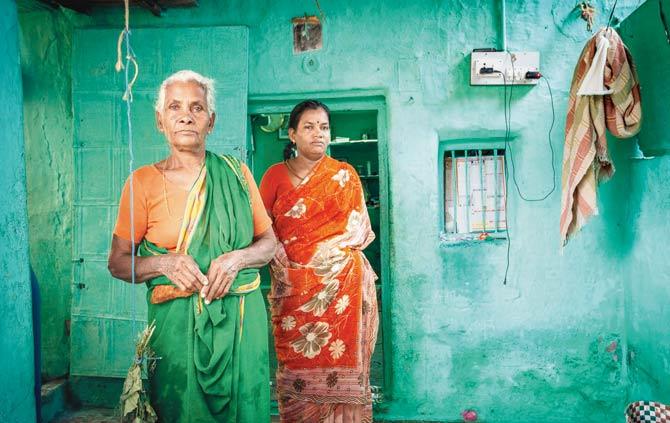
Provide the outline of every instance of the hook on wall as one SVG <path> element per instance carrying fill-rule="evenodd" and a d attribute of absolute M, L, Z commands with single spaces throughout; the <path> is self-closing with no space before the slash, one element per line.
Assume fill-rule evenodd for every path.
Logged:
<path fill-rule="evenodd" d="M 593 25 L 595 17 L 596 11 L 595 7 L 588 1 L 583 1 L 576 6 L 580 9 L 580 15 L 583 20 L 587 22 L 587 31 L 591 32 Z"/>

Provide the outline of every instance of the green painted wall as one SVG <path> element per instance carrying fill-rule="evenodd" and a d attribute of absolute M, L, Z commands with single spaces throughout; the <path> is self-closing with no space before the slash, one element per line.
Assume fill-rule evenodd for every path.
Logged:
<path fill-rule="evenodd" d="M 0 78 L 3 82 L 3 88 L 0 92 L 0 102 L 3 106 L 3 112 L 0 116 L 0 140 L 3 150 L 0 156 L 0 178 L 4 185 L 0 195 L 0 273 L 2 277 L 2 288 L 0 292 L 0 354 L 0 372 L 3 382 L 0 388 L 0 421 L 15 423 L 34 422 L 36 417 L 33 387 L 35 382 L 34 365 L 33 328 L 31 290 L 29 275 L 28 236 L 26 205 L 25 174 L 21 80 L 18 35 L 19 30 L 16 5 L 12 2 L 0 2 L 0 36 L 3 40 L 0 49 Z"/>
<path fill-rule="evenodd" d="M 670 335 L 667 323 L 670 318 L 670 311 L 667 305 L 670 294 L 668 279 L 670 272 L 670 263 L 668 259 L 667 236 L 670 231 L 667 208 L 670 204 L 670 190 L 664 182 L 670 178 L 670 157 L 665 156 L 649 160 L 636 161 L 632 166 L 632 183 L 634 187 L 630 197 L 630 220 L 635 239 L 635 247 L 631 254 L 633 262 L 631 275 L 625 286 L 627 294 L 626 316 L 631 367 L 631 399 L 638 400 L 644 399 L 670 403 L 670 364 L 668 360 L 670 356 Z M 666 122 L 670 116 L 666 106 Z"/>
<path fill-rule="evenodd" d="M 70 66 L 72 31 L 67 12 L 43 10 L 20 14 L 21 40 L 21 58 L 24 83 L 25 149 L 27 164 L 27 183 L 30 249 L 30 260 L 39 284 L 42 296 L 41 311 L 42 374 L 46 379 L 65 375 L 69 369 L 69 340 L 66 333 L 66 320 L 69 320 L 72 276 L 72 198 L 73 176 L 71 70 Z"/>
<path fill-rule="evenodd" d="M 668 109 L 667 104 L 670 97 L 670 86 L 659 81 L 665 74 L 670 65 L 670 45 L 666 37 L 660 16 L 659 0 L 652 0 L 647 2 L 623 22 L 621 28 L 621 35 L 625 40 L 636 60 L 638 74 L 643 91 L 642 96 L 644 103 L 644 124 L 639 136 L 639 143 L 642 150 L 648 156 L 667 154 L 670 150 L 670 134 L 667 130 Z M 670 19 L 670 1 L 662 0 L 663 9 L 668 19 Z"/>
<path fill-rule="evenodd" d="M 622 34 L 635 58 L 642 88 L 645 123 L 639 137 L 639 143 L 645 154 L 658 156 L 648 160 L 634 160 L 631 167 L 631 194 L 629 204 L 630 224 L 634 239 L 635 248 L 631 252 L 632 270 L 625 286 L 627 294 L 626 308 L 631 367 L 631 398 L 636 399 L 647 399 L 670 403 L 670 386 L 667 382 L 670 375 L 670 340 L 667 322 L 670 318 L 670 309 L 666 306 L 670 295 L 668 280 L 670 272 L 670 263 L 667 258 L 667 236 L 670 231 L 667 209 L 670 204 L 670 189 L 665 182 L 670 178 L 670 136 L 667 127 L 670 117 L 668 102 L 669 89 L 663 78 L 670 63 L 670 46 L 667 41 L 660 18 L 658 1 L 649 1 L 622 23 Z M 663 6 L 666 16 L 670 16 L 670 0 L 663 0 Z"/>
<path fill-rule="evenodd" d="M 393 380 L 386 393 L 388 401 L 379 415 L 392 419 L 457 420 L 463 408 L 477 409 L 483 422 L 619 422 L 631 390 L 651 390 L 653 377 L 663 382 L 668 366 L 652 360 L 668 348 L 654 344 L 650 335 L 632 336 L 636 324 L 626 324 L 628 317 L 646 314 L 644 302 L 630 302 L 630 290 L 636 287 L 638 262 L 647 268 L 645 276 L 653 277 L 654 262 L 638 256 L 648 249 L 656 261 L 662 261 L 662 241 L 654 230 L 642 237 L 636 229 L 664 225 L 662 207 L 668 195 L 648 196 L 639 182 L 668 171 L 668 166 L 628 161 L 634 150 L 632 141 L 611 141 L 618 174 L 600 189 L 600 214 L 559 254 L 558 218 L 561 200 L 558 191 L 542 203 L 526 203 L 512 190 L 509 201 L 511 235 L 510 276 L 507 285 L 502 284 L 507 252 L 505 243 L 450 247 L 440 243 L 439 141 L 472 136 L 476 138 L 504 131 L 502 88 L 469 86 L 469 52 L 474 48 L 500 46 L 499 0 L 319 1 L 326 16 L 323 50 L 303 55 L 292 55 L 290 17 L 317 13 L 315 3 L 288 0 L 226 1 L 202 0 L 196 9 L 169 9 L 161 19 L 133 8 L 132 26 L 170 26 L 247 25 L 250 29 L 249 95 L 376 89 L 386 92 L 390 197 L 391 272 L 387 288 L 388 336 L 393 346 L 386 358 Z M 566 101 L 574 64 L 589 34 L 573 9 L 574 3 L 556 0 L 507 1 L 508 47 L 513 50 L 540 50 L 543 73 L 549 77 L 553 89 L 557 123 L 553 133 L 557 156 L 554 161 L 560 170 Z M 546 85 L 514 89 L 512 112 L 516 169 L 520 187 L 527 196 L 541 196 L 551 185 L 550 155 L 546 142 L 552 112 Z M 120 27 L 123 21 L 119 8 L 97 10 L 89 17 L 72 16 L 72 25 L 80 27 Z M 616 20 L 624 19 L 642 1 L 618 1 Z M 630 190 L 638 190 L 641 218 L 633 225 Z M 596 1 L 598 25 L 603 24 L 612 1 Z M 627 365 L 628 342 L 645 365 Z M 310 73 L 303 71 L 305 56 L 318 60 L 319 69 Z M 651 315 L 643 319 L 656 335 L 664 330 Z M 654 373 L 636 385 L 628 382 L 638 378 L 638 369 Z M 115 59 L 114 46 L 109 46 L 111 68 Z M 70 125 L 64 113 L 60 125 Z M 70 260 L 67 253 L 56 260 Z M 661 278 L 653 286 L 661 290 Z M 64 169 L 62 177 L 72 178 Z"/>

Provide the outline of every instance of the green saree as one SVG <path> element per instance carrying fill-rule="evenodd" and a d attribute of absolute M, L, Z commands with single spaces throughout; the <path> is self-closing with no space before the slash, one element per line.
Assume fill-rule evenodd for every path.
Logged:
<path fill-rule="evenodd" d="M 148 280 L 148 320 L 156 320 L 156 329 L 151 340 L 151 346 L 159 358 L 154 373 L 150 376 L 151 400 L 161 422 L 199 423 L 214 422 L 269 422 L 269 403 L 268 334 L 265 305 L 258 284 L 258 269 L 245 269 L 240 271 L 227 295 L 207 305 L 196 294 L 155 304 L 152 295 L 157 288 L 172 284 L 165 276 Z M 236 159 L 207 152 L 204 171 L 191 192 L 185 212 L 177 251 L 191 255 L 205 275 L 212 260 L 224 253 L 247 247 L 253 241 L 253 219 L 249 194 L 239 163 Z M 168 253 L 145 240 L 140 244 L 138 254 L 144 256 Z"/>

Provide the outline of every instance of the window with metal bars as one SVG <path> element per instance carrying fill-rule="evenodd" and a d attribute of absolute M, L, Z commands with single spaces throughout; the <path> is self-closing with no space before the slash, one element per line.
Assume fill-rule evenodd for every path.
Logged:
<path fill-rule="evenodd" d="M 505 148 L 479 148 L 477 149 L 445 149 L 443 158 L 444 180 L 444 237 L 446 242 L 453 242 L 486 240 L 492 238 L 505 238 L 507 227 L 506 217 L 505 184 Z"/>

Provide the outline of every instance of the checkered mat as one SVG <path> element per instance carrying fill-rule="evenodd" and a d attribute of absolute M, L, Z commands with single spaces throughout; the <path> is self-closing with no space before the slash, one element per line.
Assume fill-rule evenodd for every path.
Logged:
<path fill-rule="evenodd" d="M 626 417 L 626 423 L 670 423 L 670 407 L 662 403 L 647 401 L 638 401 L 630 404 L 628 406 L 625 413 Z"/>

